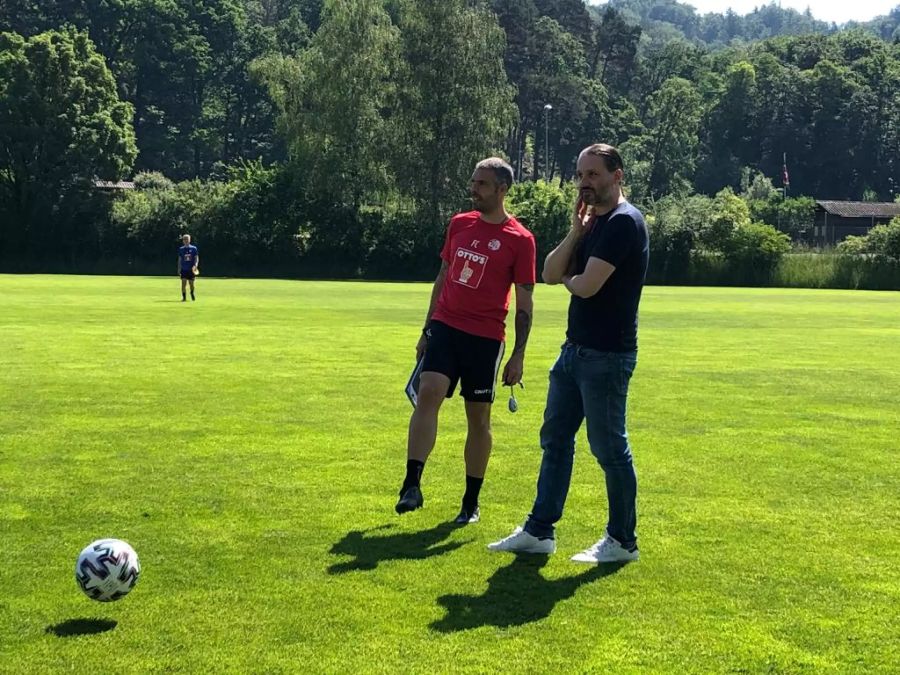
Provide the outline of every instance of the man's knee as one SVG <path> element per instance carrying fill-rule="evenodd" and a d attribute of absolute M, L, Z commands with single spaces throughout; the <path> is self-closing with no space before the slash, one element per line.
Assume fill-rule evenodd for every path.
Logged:
<path fill-rule="evenodd" d="M 466 413 L 468 428 L 469 432 L 483 433 L 488 434 L 491 432 L 491 404 L 484 402 L 478 402 L 466 401 Z"/>
<path fill-rule="evenodd" d="M 616 435 L 608 437 L 604 443 L 590 443 L 591 451 L 602 468 L 607 469 L 615 469 L 630 465 L 632 462 L 632 456 L 630 446 L 626 437 Z"/>
<path fill-rule="evenodd" d="M 575 447 L 575 440 L 573 436 L 569 436 L 563 435 L 542 429 L 540 435 L 540 445 L 543 451 L 555 455 L 574 455 Z"/>
<path fill-rule="evenodd" d="M 449 385 L 448 379 L 444 376 L 431 377 L 427 377 L 423 375 L 420 380 L 417 396 L 417 407 L 430 408 L 438 408 L 441 404 L 446 396 Z"/>

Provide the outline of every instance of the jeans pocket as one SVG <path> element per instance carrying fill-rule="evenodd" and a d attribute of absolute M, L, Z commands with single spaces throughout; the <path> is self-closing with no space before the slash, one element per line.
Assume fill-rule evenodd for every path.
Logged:
<path fill-rule="evenodd" d="M 583 361 L 595 363 L 607 361 L 610 359 L 610 353 L 583 346 L 578 346 L 576 352 L 577 357 Z"/>

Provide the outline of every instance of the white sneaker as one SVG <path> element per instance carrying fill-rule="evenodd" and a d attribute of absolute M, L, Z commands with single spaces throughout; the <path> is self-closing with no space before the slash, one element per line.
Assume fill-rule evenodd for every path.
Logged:
<path fill-rule="evenodd" d="M 639 552 L 636 546 L 631 550 L 623 548 L 619 542 L 611 537 L 607 534 L 599 541 L 588 549 L 572 556 L 571 560 L 576 562 L 592 564 L 635 561 L 639 559 Z"/>
<path fill-rule="evenodd" d="M 488 544 L 487 548 L 492 551 L 502 551 L 516 553 L 550 554 L 555 552 L 556 548 L 556 544 L 555 539 L 551 537 L 545 538 L 537 538 L 525 531 L 520 527 L 516 527 L 513 533 L 502 540 Z"/>

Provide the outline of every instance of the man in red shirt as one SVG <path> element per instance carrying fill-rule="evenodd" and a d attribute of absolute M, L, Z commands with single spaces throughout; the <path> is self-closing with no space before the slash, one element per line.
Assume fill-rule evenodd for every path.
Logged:
<path fill-rule="evenodd" d="M 400 514 L 417 509 L 423 505 L 420 481 L 424 465 L 436 441 L 438 412 L 444 399 L 451 397 L 458 381 L 465 402 L 468 430 L 465 446 L 466 489 L 456 524 L 476 523 L 480 517 L 478 499 L 492 447 L 490 415 L 497 377 L 505 346 L 505 320 L 508 312 L 511 286 L 516 286 L 515 345 L 503 371 L 503 385 L 517 385 L 522 379 L 524 354 L 532 320 L 536 256 L 534 236 L 504 209 L 504 199 L 513 182 L 513 170 L 503 159 L 489 158 L 478 163 L 470 181 L 470 194 L 475 210 L 452 217 L 441 254 L 442 266 L 435 281 L 425 325 L 416 348 L 418 358 L 424 356 L 416 406 L 409 423 L 407 472 L 395 510 Z"/>

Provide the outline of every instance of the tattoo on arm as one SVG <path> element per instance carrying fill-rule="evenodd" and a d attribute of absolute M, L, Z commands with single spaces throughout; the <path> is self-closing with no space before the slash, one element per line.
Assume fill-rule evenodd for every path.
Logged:
<path fill-rule="evenodd" d="M 531 327 L 531 315 L 527 312 L 523 310 L 517 310 L 515 319 L 516 333 L 515 344 L 513 354 L 517 354 L 524 351 L 527 342 Z"/>
<path fill-rule="evenodd" d="M 513 354 L 519 354 L 524 352 L 531 329 L 532 319 L 532 315 L 529 305 L 529 310 L 517 308 L 515 319 L 515 328 L 516 336 Z M 529 293 L 533 292 L 534 284 L 521 284 L 518 286 Z"/>

